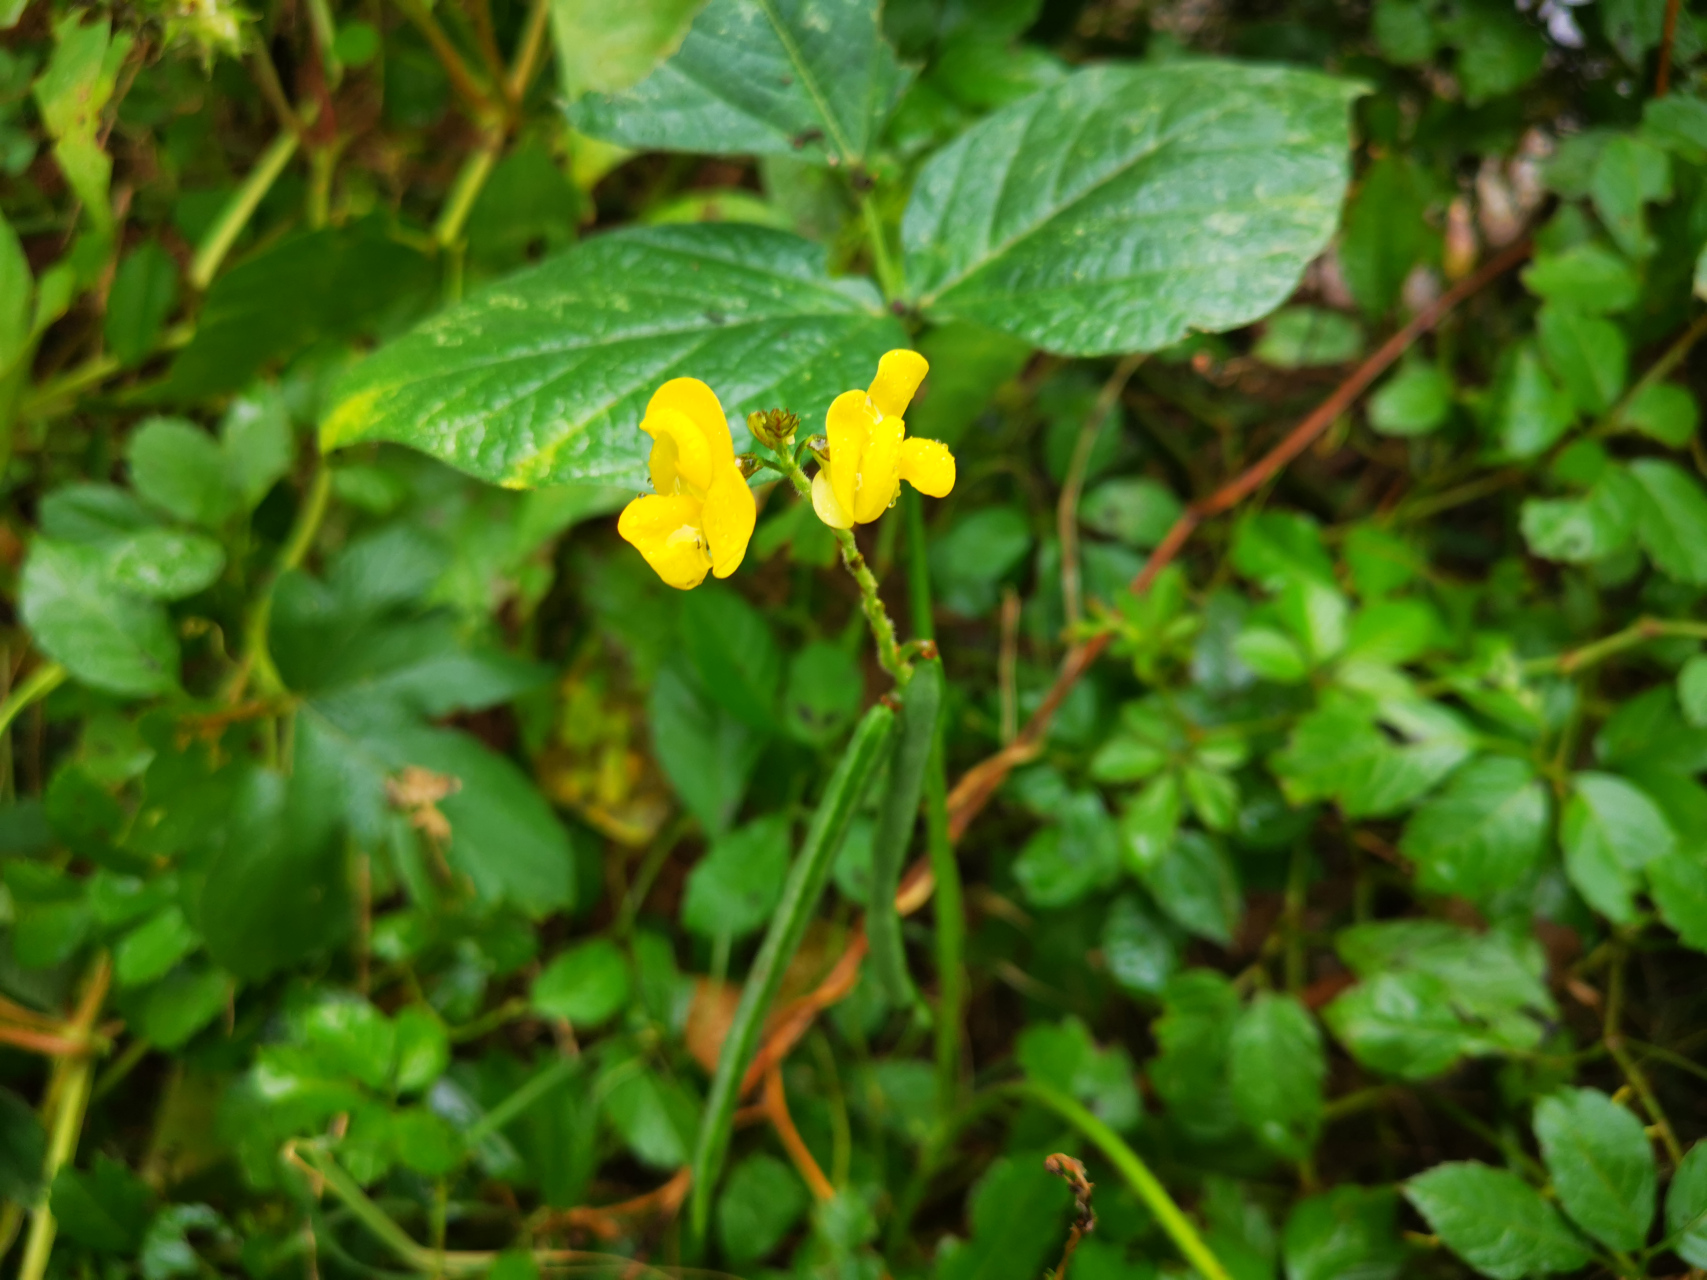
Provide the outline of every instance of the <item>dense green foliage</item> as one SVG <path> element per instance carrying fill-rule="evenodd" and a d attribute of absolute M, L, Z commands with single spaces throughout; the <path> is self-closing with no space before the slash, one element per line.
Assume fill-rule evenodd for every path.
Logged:
<path fill-rule="evenodd" d="M 56 0 L 0 0 L 0 762 L 0 1256 L 19 1280 L 680 1274 L 965 1280 L 1201 1275 L 1213 1280 L 1668 1274 L 1707 1266 L 1707 611 L 1707 491 L 1693 348 L 1707 325 L 1707 29 L 1679 0 L 1373 0 L 438 0 L 159 0 L 78 10 Z M 610 518 L 646 486 L 645 404 L 674 377 L 708 382 L 751 458 L 759 524 L 738 573 L 684 593 L 665 587 Z M 856 536 L 904 646 L 897 650 L 799 487 L 830 403 L 907 345 L 932 364 L 906 429 L 955 451 L 953 493 L 903 501 Z"/>

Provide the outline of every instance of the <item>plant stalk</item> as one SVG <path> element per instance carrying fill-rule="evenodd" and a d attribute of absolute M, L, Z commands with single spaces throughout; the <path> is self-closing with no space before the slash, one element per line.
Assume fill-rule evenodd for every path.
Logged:
<path fill-rule="evenodd" d="M 287 129 L 280 133 L 263 153 L 243 183 L 226 204 L 218 219 L 203 238 L 192 261 L 188 280 L 199 293 L 210 286 L 220 266 L 258 206 L 297 150 L 300 140 L 297 132 Z"/>

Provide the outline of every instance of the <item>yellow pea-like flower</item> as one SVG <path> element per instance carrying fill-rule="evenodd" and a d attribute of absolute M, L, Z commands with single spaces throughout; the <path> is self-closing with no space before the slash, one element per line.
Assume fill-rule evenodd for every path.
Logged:
<path fill-rule="evenodd" d="M 814 509 L 825 524 L 841 529 L 876 520 L 895 500 L 903 478 L 927 496 L 944 497 L 953 489 L 956 473 L 954 456 L 938 441 L 906 437 L 903 415 L 929 368 L 927 360 L 912 350 L 890 350 L 880 361 L 877 374 L 867 391 L 847 391 L 833 401 L 825 417 L 829 457 L 814 479 L 812 490 Z"/>
<path fill-rule="evenodd" d="M 708 570 L 721 579 L 733 573 L 743 558 L 756 521 L 756 503 L 735 458 L 727 418 L 715 393 L 701 380 L 680 377 L 662 384 L 649 403 L 640 428 L 654 438 L 648 467 L 655 493 L 632 500 L 619 516 L 618 533 L 641 553 L 667 585 L 684 590 L 700 585 Z"/>

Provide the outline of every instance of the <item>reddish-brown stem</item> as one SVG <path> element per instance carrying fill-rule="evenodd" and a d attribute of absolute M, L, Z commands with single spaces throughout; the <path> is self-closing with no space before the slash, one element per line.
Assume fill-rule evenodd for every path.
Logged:
<path fill-rule="evenodd" d="M 1655 85 L 1655 98 L 1664 98 L 1668 93 L 1675 34 L 1680 5 L 1679 0 L 1666 0 Z"/>

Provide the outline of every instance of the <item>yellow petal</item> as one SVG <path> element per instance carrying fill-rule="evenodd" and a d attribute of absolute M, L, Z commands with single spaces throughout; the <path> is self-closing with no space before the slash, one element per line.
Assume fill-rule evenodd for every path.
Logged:
<path fill-rule="evenodd" d="M 854 523 L 851 514 L 842 507 L 825 471 L 820 469 L 812 483 L 811 492 L 814 509 L 820 520 L 830 527 L 838 529 L 850 529 Z"/>
<path fill-rule="evenodd" d="M 705 550 L 701 524 L 703 503 L 685 495 L 649 495 L 635 499 L 624 508 L 618 523 L 618 533 L 634 546 L 667 584 L 678 589 L 689 589 L 699 584 L 712 564 Z"/>
<path fill-rule="evenodd" d="M 953 488 L 956 478 L 956 464 L 953 456 L 946 446 L 937 441 L 918 438 L 908 438 L 901 447 L 900 476 L 921 493 L 938 498 L 946 496 Z"/>
<path fill-rule="evenodd" d="M 702 499 L 712 481 L 714 462 L 703 433 L 694 422 L 678 410 L 664 408 L 648 412 L 640 427 L 656 440 L 649 461 L 649 470 L 656 493 L 667 496 L 681 491 Z"/>
<path fill-rule="evenodd" d="M 756 502 L 738 466 L 731 462 L 721 470 L 708 493 L 704 507 L 703 524 L 711 555 L 713 573 L 720 579 L 729 577 L 742 561 L 756 522 Z"/>
<path fill-rule="evenodd" d="M 866 451 L 862 461 L 855 495 L 854 516 L 857 523 L 869 523 L 878 519 L 895 499 L 899 490 L 900 463 L 905 423 L 900 417 L 885 417 L 872 426 Z"/>
<path fill-rule="evenodd" d="M 733 460 L 734 454 L 727 417 L 716 395 L 706 383 L 694 378 L 678 378 L 663 383 L 649 401 L 646 415 L 649 419 L 655 412 L 667 409 L 680 413 L 692 423 L 703 439 L 713 467 Z M 708 473 L 707 488 L 711 481 Z"/>
<path fill-rule="evenodd" d="M 918 387 L 928 372 L 929 366 L 924 357 L 912 350 L 898 349 L 887 353 L 881 358 L 876 376 L 870 386 L 868 393 L 871 400 L 884 416 L 903 417 Z"/>
<path fill-rule="evenodd" d="M 828 471 L 836 499 L 844 511 L 851 513 L 856 510 L 856 495 L 860 471 L 872 429 L 874 415 L 865 393 L 850 391 L 840 395 L 833 401 L 826 414 L 826 432 L 829 449 Z"/>

